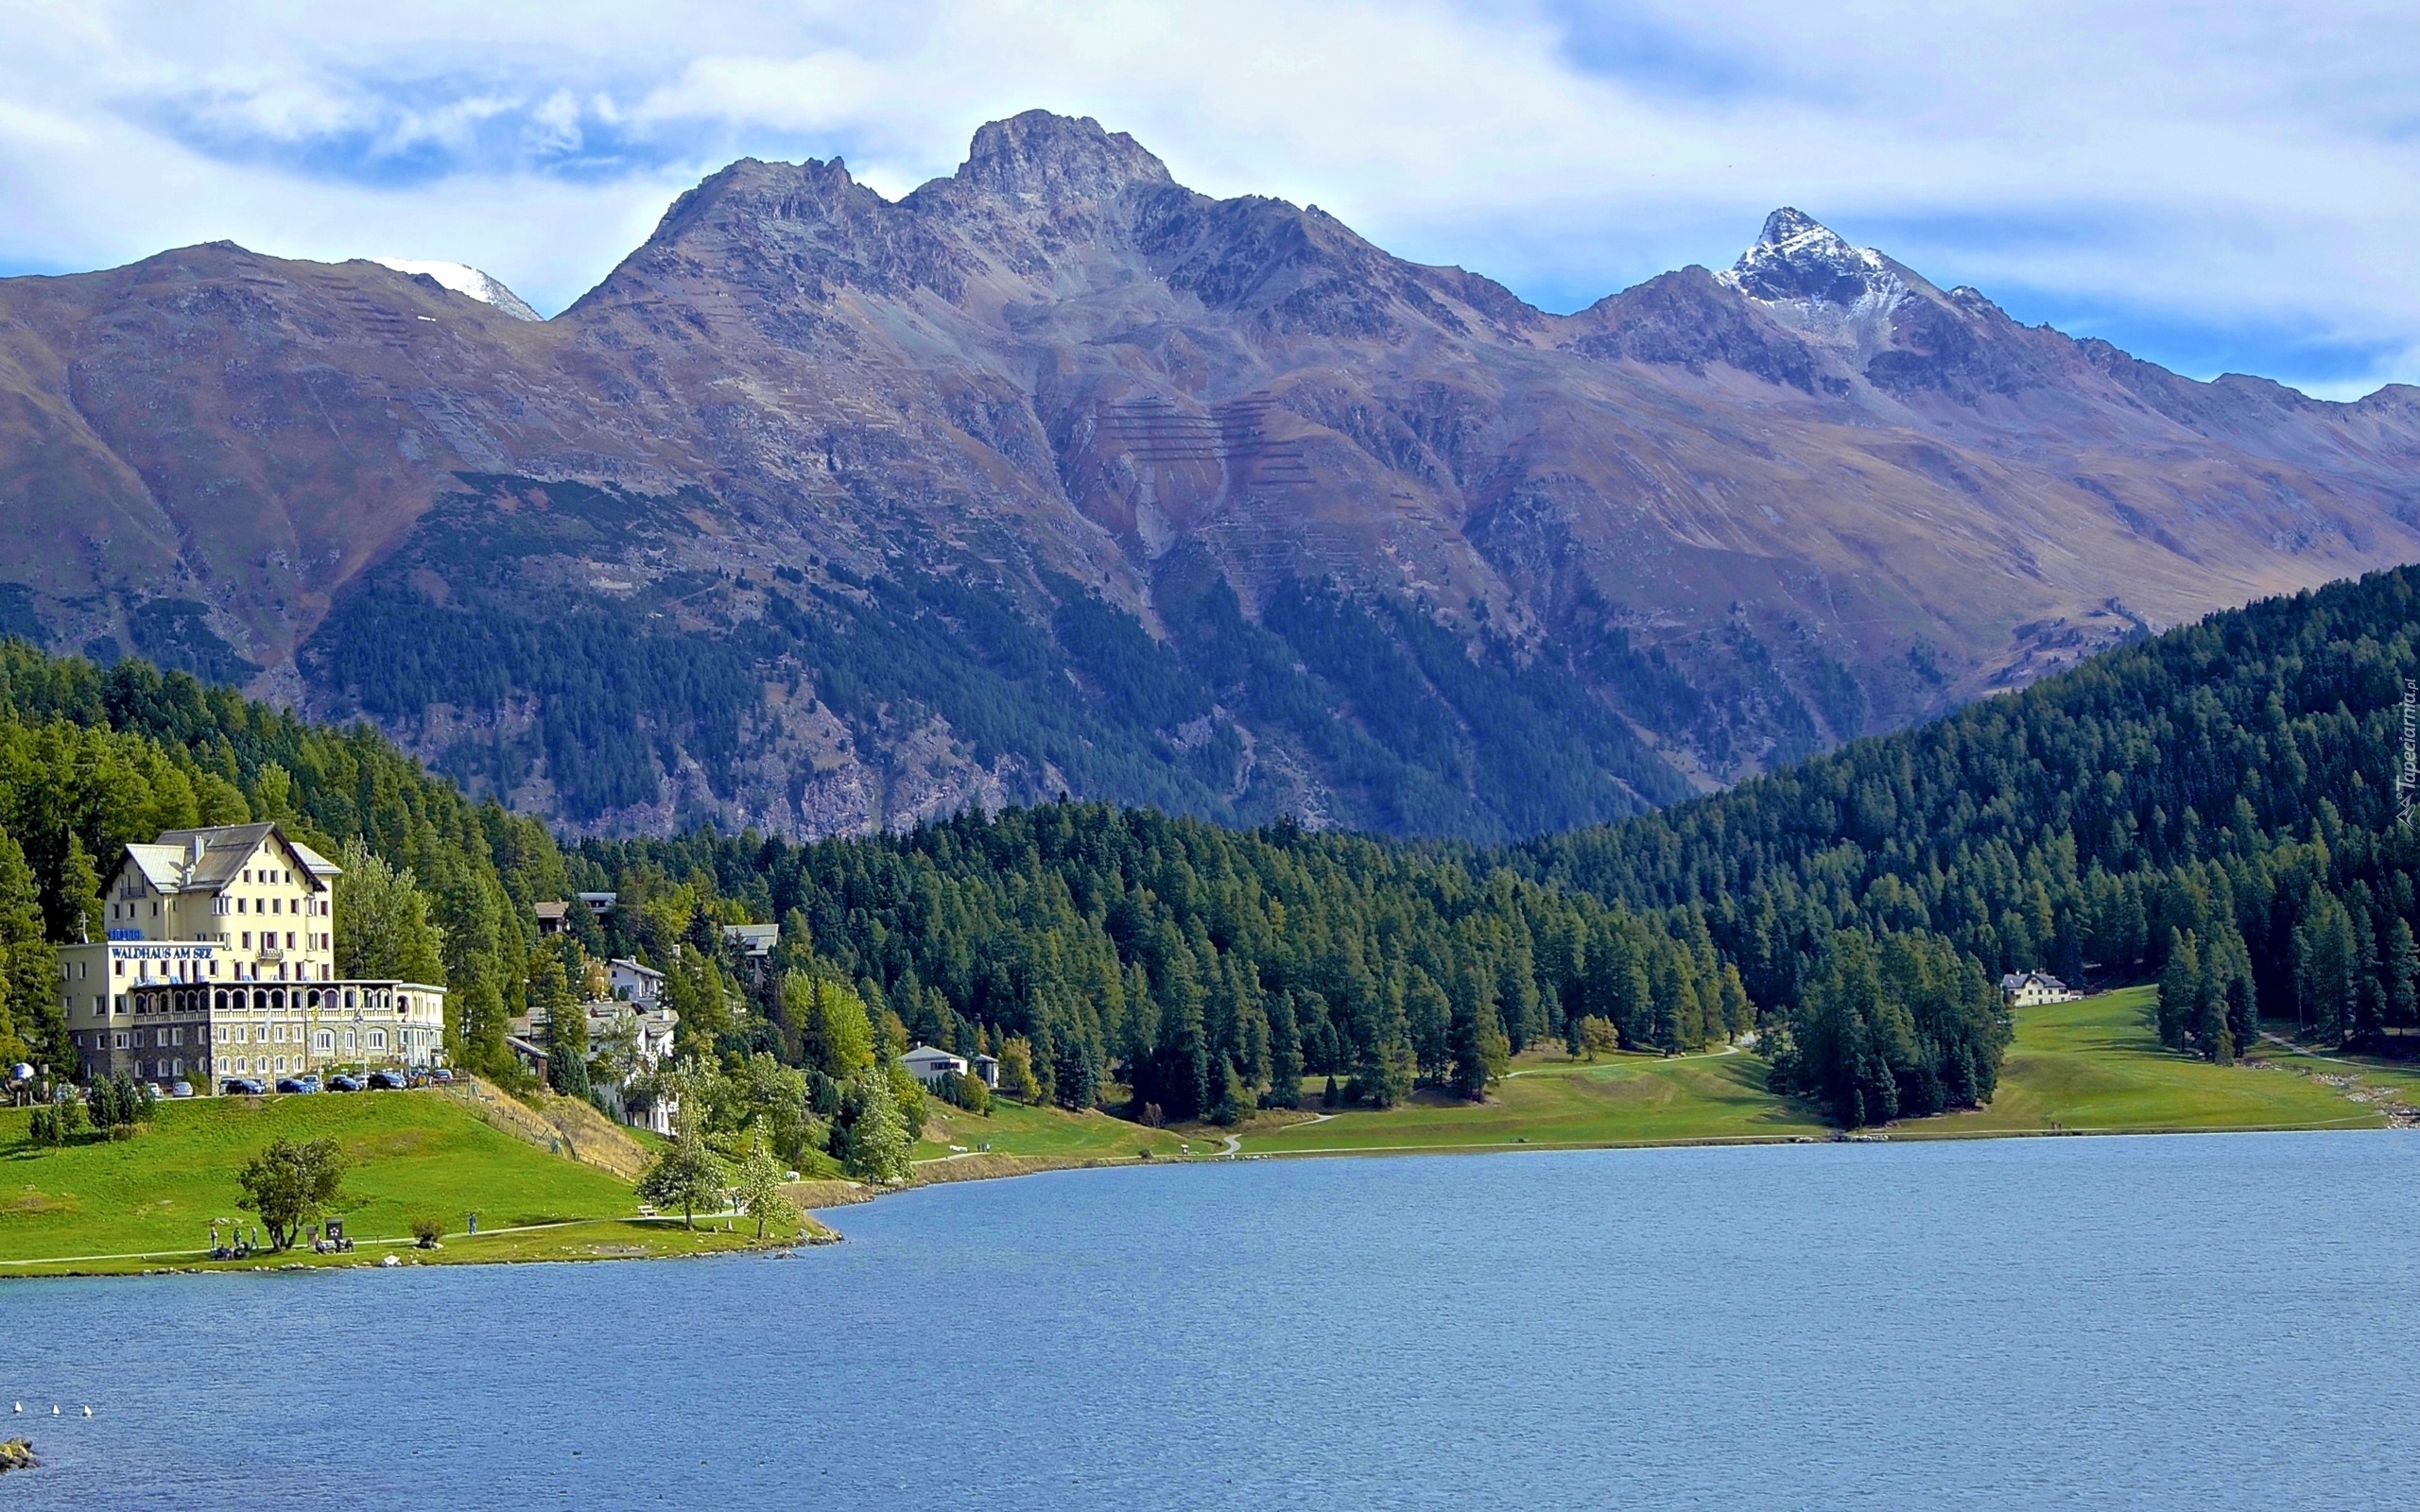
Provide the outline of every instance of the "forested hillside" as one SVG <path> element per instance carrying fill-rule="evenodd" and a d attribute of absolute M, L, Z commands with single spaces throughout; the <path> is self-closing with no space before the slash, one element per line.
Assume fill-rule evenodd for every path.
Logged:
<path fill-rule="evenodd" d="M 1599 1016 L 1632 1044 L 1690 1049 L 1752 1028 L 1755 1012 L 1694 910 L 1640 911 L 1544 887 L 1480 861 L 1287 827 L 1241 833 L 1140 811 L 1068 802 L 986 817 L 974 814 L 901 837 L 794 846 L 749 837 L 587 843 L 574 869 L 622 890 L 625 908 L 676 884 L 705 889 L 758 917 L 785 919 L 786 951 L 803 941 L 852 980 L 875 1015 L 894 1012 L 913 1038 L 970 1053 L 1011 1037 L 1027 1040 L 1048 1093 L 1067 1107 L 1091 1107 L 1114 1075 L 1170 1121 L 1250 1107 L 1266 1093 L 1289 1106 L 1302 1074 L 1336 1076 L 1348 1097 L 1391 1104 L 1422 1078 L 1477 1096 L 1512 1051 Z"/>
<path fill-rule="evenodd" d="M 1423 1082 L 1476 1097 L 1520 1047 L 1550 1037 L 1685 1051 L 1760 1029 L 1777 1078 L 1852 1125 L 1989 1100 L 2009 1030 L 1994 977 L 2039 966 L 2071 977 L 2159 978 L 2161 1032 L 2172 1047 L 2223 1062 L 2254 1040 L 2265 1013 L 2360 1045 L 2394 1049 L 2420 1039 L 2414 846 L 2400 804 L 2420 574 L 2408 568 L 2213 617 L 1907 733 L 1876 739 L 1655 816 L 1501 850 L 1399 844 L 1285 825 L 1249 832 L 1087 802 L 968 815 L 901 835 L 795 845 L 752 834 L 590 842 L 566 854 L 537 821 L 470 801 L 369 730 L 317 729 L 184 677 L 0 649 L 0 1050 L 64 1060 L 50 951 L 84 928 L 122 845 L 173 825 L 275 817 L 333 852 L 353 838 L 418 877 L 440 924 L 459 1057 L 504 1070 L 503 1023 L 528 990 L 533 902 L 584 888 L 620 894 L 602 919 L 573 911 L 591 954 L 633 954 L 668 969 L 685 1054 L 825 1069 L 833 1003 L 862 1004 L 872 1043 L 916 1040 L 1030 1059 L 1036 1095 L 1079 1108 L 1128 1094 L 1137 1115 L 1230 1117 L 1328 1075 L 1340 1097 L 1392 1103 Z M 781 920 L 773 969 L 755 972 L 725 952 L 720 923 Z"/>
<path fill-rule="evenodd" d="M 2398 779 L 2411 757 L 2405 697 L 2420 663 L 2420 570 L 2403 568 L 2217 615 L 1911 731 L 1860 742 L 1767 779 L 1637 820 L 1523 846 L 1510 854 L 1525 877 L 1642 909 L 1697 908 L 1758 1003 L 1822 1006 L 1857 994 L 1873 952 L 1838 953 L 1841 932 L 1938 937 L 1990 972 L 2044 967 L 2067 976 L 2160 977 L 2163 1036 L 2173 1045 L 2224 1061 L 2252 1040 L 2260 1014 L 2296 1019 L 2325 1036 L 2387 1046 L 2420 1027 L 2414 986 L 2415 847 Z M 1841 1107 L 1860 1081 L 1869 1114 L 1883 1098 L 1876 1079 L 1840 1069 L 1873 1050 L 1844 1051 L 1819 1075 Z"/>

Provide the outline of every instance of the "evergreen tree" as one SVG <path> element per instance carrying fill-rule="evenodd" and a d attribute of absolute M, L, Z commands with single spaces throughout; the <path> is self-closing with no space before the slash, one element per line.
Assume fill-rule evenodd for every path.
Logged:
<path fill-rule="evenodd" d="M 63 1037 L 63 1014 L 54 1017 L 48 1010 L 56 996 L 56 957 L 46 945 L 34 875 L 16 841 L 0 830 L 0 1066 L 37 1056 L 56 1066 L 73 1067 Z"/>
<path fill-rule="evenodd" d="M 533 980 L 529 996 L 533 1011 L 546 1014 L 547 1081 L 551 1089 L 562 1095 L 585 1098 L 590 1089 L 588 1060 L 590 1049 L 586 1011 L 570 986 L 570 966 L 562 950 L 549 947 L 533 952 Z"/>
<path fill-rule="evenodd" d="M 2294 978 L 2301 1022 L 2328 1042 L 2341 1041 L 2347 1027 L 2347 1009 L 2353 988 L 2355 943 L 2349 917 L 2341 902 L 2314 882 L 2306 896 L 2302 919 L 2294 933 Z"/>
<path fill-rule="evenodd" d="M 1302 1080 L 1305 1071 L 1293 994 L 1282 991 L 1272 997 L 1270 1007 L 1270 1103 L 1275 1107 L 1290 1109 L 1299 1106 Z"/>
<path fill-rule="evenodd" d="M 2408 921 L 2398 917 L 2392 921 L 2382 966 L 2386 982 L 2387 1023 L 2407 1030 L 2420 1025 L 2420 950 L 2415 950 L 2413 931 Z"/>
<path fill-rule="evenodd" d="M 2156 1029 L 2162 1043 L 2174 1050 L 2185 1050 L 2189 1034 L 2203 1018 L 2207 985 L 2197 942 L 2190 931 L 2171 930 L 2166 952 L 2167 963 L 2159 976 L 2156 1009 Z"/>

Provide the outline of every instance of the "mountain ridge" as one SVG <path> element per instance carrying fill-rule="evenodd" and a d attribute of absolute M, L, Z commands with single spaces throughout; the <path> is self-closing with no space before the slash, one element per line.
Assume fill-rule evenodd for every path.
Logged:
<path fill-rule="evenodd" d="M 373 264 L 300 265 L 211 245 L 69 279 L 0 281 L 1 624 L 59 648 L 141 654 L 233 679 L 321 715 L 367 714 L 466 783 L 586 831 L 665 830 L 707 818 L 796 835 L 853 832 L 1066 791 L 1245 822 L 1273 816 L 1489 840 L 1617 816 L 1930 713 L 2207 610 L 2420 556 L 2420 389 L 2335 404 L 2253 379 L 2197 384 L 2101 344 L 2019 323 L 1785 207 L 1730 270 L 1679 269 L 1557 317 L 1477 274 L 1396 260 L 1317 208 L 1191 192 L 1142 146 L 1092 121 L 1030 112 L 978 130 L 961 168 L 890 201 L 832 162 L 732 163 L 676 199 L 648 239 L 561 316 L 531 323 Z"/>

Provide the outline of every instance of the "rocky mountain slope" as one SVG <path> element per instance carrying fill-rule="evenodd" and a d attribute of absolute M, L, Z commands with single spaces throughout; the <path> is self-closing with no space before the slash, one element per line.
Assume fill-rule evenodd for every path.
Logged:
<path fill-rule="evenodd" d="M 1193 194 L 1128 136 L 1037 112 L 983 128 L 959 171 L 890 202 L 832 163 L 736 163 L 677 200 L 650 239 L 573 308 L 545 322 L 378 263 L 285 263 L 216 243 L 89 275 L 0 281 L 0 626 L 59 648 L 139 652 L 332 713 L 364 713 L 468 783 L 585 830 L 666 829 L 708 817 L 797 835 L 859 832 L 959 807 L 1073 792 L 1201 813 L 1496 839 L 1618 816 L 2031 678 L 2115 640 L 2262 595 L 2420 556 L 2420 389 L 2327 404 L 2254 378 L 2203 384 L 2007 315 L 1781 210 L 1733 269 L 1671 272 L 1566 318 L 1541 313 L 1480 276 L 1392 259 L 1315 207 Z"/>

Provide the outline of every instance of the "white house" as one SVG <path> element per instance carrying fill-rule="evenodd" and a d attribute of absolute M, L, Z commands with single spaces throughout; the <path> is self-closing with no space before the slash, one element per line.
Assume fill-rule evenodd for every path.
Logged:
<path fill-rule="evenodd" d="M 660 1068 L 671 1059 L 679 1015 L 657 999 L 643 1005 L 618 996 L 581 1005 L 591 1055 L 598 1044 L 627 1031 L 631 1036 L 632 1064 L 620 1087 L 627 1088 L 630 1080 Z M 550 1016 L 544 1008 L 533 1005 L 526 1015 L 513 1021 L 508 1042 L 529 1068 L 543 1073 L 543 1058 L 551 1037 Z M 644 1122 L 657 1133 L 670 1136 L 677 1102 L 662 1097 L 648 1109 Z"/>
<path fill-rule="evenodd" d="M 662 998 L 665 974 L 631 959 L 614 958 L 609 962 L 609 981 L 612 996 L 631 1004 L 644 1012 L 654 1007 Z"/>
<path fill-rule="evenodd" d="M 2078 1001 L 2084 995 L 2067 987 L 2061 979 L 2041 971 L 2004 974 L 2000 985 L 2005 1002 L 2012 1007 L 2031 1006 L 2041 1004 Z"/>
<path fill-rule="evenodd" d="M 919 1080 L 928 1087 L 938 1086 L 946 1075 L 964 1075 L 968 1070 L 968 1061 L 962 1057 L 931 1046 L 919 1044 L 899 1057 Z"/>

